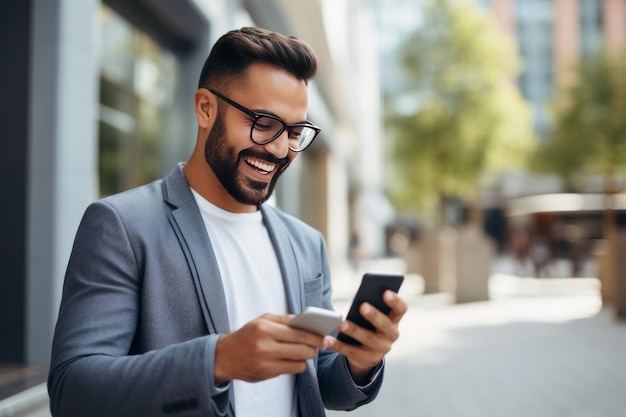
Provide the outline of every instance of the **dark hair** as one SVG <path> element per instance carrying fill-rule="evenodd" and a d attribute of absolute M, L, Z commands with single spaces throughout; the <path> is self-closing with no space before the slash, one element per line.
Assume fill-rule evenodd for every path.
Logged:
<path fill-rule="evenodd" d="M 288 36 L 260 28 L 245 27 L 228 32 L 217 40 L 205 62 L 199 79 L 198 88 L 213 86 L 217 83 L 227 83 L 241 76 L 251 63 L 264 62 L 277 66 L 297 78 L 307 82 L 315 76 L 317 69 L 317 63 L 314 51 L 302 40 L 294 36 Z"/>

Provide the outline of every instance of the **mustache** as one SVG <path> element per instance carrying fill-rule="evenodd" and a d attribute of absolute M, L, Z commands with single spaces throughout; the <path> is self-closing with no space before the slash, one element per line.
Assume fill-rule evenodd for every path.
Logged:
<path fill-rule="evenodd" d="M 239 158 L 240 160 L 246 157 L 251 157 L 257 159 L 263 160 L 270 163 L 275 164 L 280 167 L 288 164 L 290 160 L 290 157 L 279 158 L 268 152 L 264 152 L 250 149 L 246 149 L 239 153 Z"/>

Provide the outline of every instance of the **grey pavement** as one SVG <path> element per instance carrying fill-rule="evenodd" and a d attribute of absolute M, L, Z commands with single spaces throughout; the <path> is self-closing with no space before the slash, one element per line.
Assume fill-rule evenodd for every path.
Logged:
<path fill-rule="evenodd" d="M 420 276 L 409 275 L 400 292 L 411 306 L 401 325 L 401 337 L 388 357 L 384 386 L 375 402 L 348 413 L 331 411 L 328 416 L 378 417 L 382 416 L 407 417 L 622 417 L 626 415 L 626 322 L 616 320 L 611 306 L 603 306 L 599 294 L 599 282 L 594 278 L 523 278 L 497 273 L 490 277 L 490 301 L 456 305 L 446 294 L 422 295 Z M 344 276 L 335 297 L 335 308 L 344 314 L 348 307 L 351 292 L 358 283 L 358 272 L 352 277 Z M 394 269 L 398 265 L 389 263 L 381 268 Z M 371 264 L 365 269 L 380 266 Z"/>

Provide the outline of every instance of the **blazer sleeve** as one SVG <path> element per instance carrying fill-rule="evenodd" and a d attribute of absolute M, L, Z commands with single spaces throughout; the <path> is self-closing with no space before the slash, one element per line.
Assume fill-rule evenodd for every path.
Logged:
<path fill-rule="evenodd" d="M 105 202 L 97 202 L 88 208 L 79 227 L 66 273 L 60 310 L 53 342 L 51 364 L 48 382 L 52 415 L 66 417 L 83 416 L 150 417 L 181 414 L 186 415 L 221 416 L 227 413 L 228 392 L 214 393 L 213 358 L 218 335 L 207 335 L 144 353 L 131 354 L 131 348 L 137 329 L 142 281 L 142 269 L 123 223 L 117 212 Z"/>
<path fill-rule="evenodd" d="M 383 363 L 379 364 L 380 369 L 376 372 L 374 377 L 366 387 L 360 387 L 355 384 L 348 370 L 346 357 L 331 351 L 324 351 L 320 353 L 318 361 L 318 375 L 320 387 L 325 408 L 332 410 L 340 410 L 351 411 L 363 405 L 371 402 L 377 397 L 383 381 L 384 367 Z"/>

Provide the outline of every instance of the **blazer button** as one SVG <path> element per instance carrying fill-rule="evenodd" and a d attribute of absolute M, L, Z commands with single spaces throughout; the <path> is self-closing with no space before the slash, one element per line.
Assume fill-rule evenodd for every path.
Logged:
<path fill-rule="evenodd" d="M 162 410 L 167 414 L 173 414 L 190 409 L 194 409 L 198 408 L 198 402 L 196 398 L 192 398 L 188 400 L 182 400 L 177 402 L 169 403 L 163 405 Z"/>

